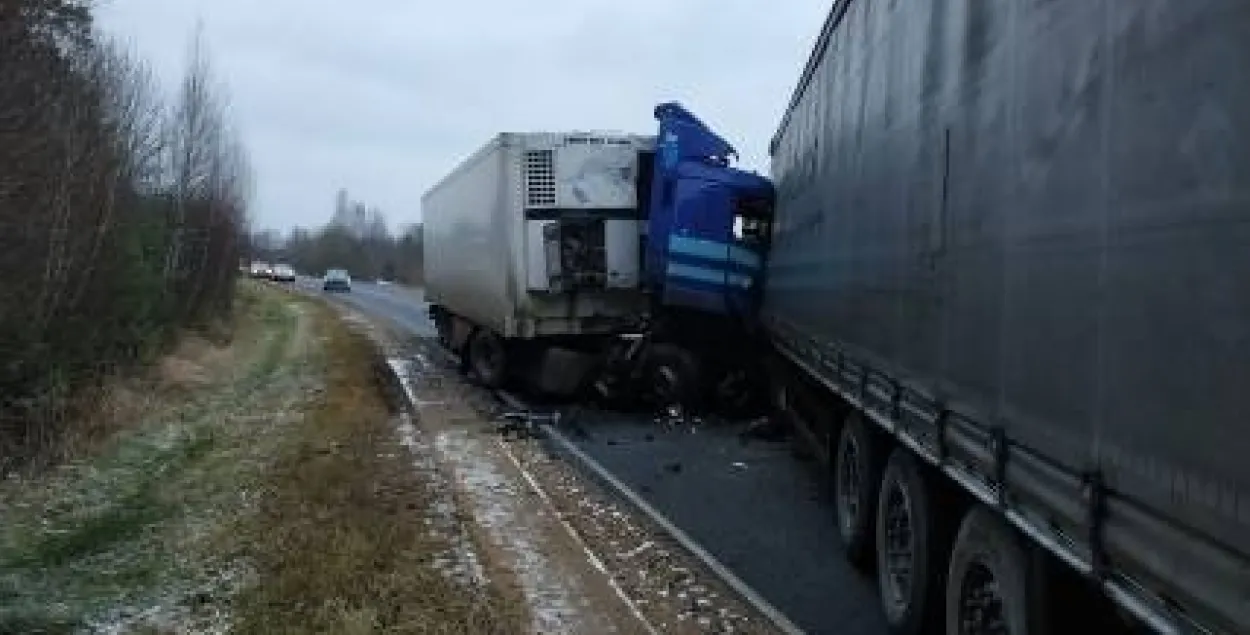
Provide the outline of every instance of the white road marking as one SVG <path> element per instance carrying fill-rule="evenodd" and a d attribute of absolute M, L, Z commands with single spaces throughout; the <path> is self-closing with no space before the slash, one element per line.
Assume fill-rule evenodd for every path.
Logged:
<path fill-rule="evenodd" d="M 575 543 L 581 548 L 589 563 L 597 570 L 602 573 L 617 596 L 629 609 L 634 616 L 650 634 L 655 635 L 659 633 L 634 602 L 619 585 L 602 561 L 588 546 L 574 527 L 564 518 L 548 495 L 533 476 L 524 467 L 507 445 L 500 439 L 496 439 L 497 445 L 551 512 Z"/>
<path fill-rule="evenodd" d="M 565 451 L 579 460 L 597 476 L 621 494 L 636 508 L 645 514 L 749 603 L 776 627 L 788 635 L 804 635 L 802 630 L 689 536 L 648 503 L 644 499 L 550 425 L 542 424 L 537 427 Z"/>

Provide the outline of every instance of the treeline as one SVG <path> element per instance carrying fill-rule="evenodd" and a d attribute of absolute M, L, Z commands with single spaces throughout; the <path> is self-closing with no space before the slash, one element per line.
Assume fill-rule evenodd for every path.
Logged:
<path fill-rule="evenodd" d="M 148 360 L 185 327 L 210 324 L 230 315 L 234 280 L 246 235 L 245 210 L 250 187 L 248 160 L 228 121 L 225 105 L 197 33 L 184 75 L 172 99 L 165 99 L 152 71 L 141 59 L 94 29 L 90 3 L 84 0 L 0 0 L 0 267 L 0 469 L 35 455 L 52 458 L 86 389 L 107 374 Z"/>
<path fill-rule="evenodd" d="M 345 191 L 340 191 L 333 215 L 325 226 L 313 230 L 297 227 L 283 237 L 272 231 L 254 234 L 252 244 L 254 257 L 260 260 L 289 263 L 299 272 L 309 275 L 321 275 L 329 268 L 342 268 L 348 270 L 354 278 L 371 280 L 382 279 L 408 284 L 420 284 L 422 279 L 423 237 L 421 224 L 408 225 L 395 234 L 390 231 L 384 214 L 378 209 L 350 199 Z"/>

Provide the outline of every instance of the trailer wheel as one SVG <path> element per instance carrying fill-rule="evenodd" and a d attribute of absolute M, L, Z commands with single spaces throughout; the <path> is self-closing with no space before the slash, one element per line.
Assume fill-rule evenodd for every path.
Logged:
<path fill-rule="evenodd" d="M 869 434 L 860 415 L 852 412 L 845 420 L 840 430 L 836 449 L 832 461 L 837 519 L 845 552 L 849 561 L 862 569 L 870 565 L 874 532 L 875 508 L 881 473 L 879 454 L 874 440 Z"/>
<path fill-rule="evenodd" d="M 1028 635 L 1044 631 L 1044 594 L 1043 564 L 1004 521 L 984 507 L 978 506 L 968 512 L 962 522 L 952 551 L 945 593 L 946 633 L 965 635 Z"/>
<path fill-rule="evenodd" d="M 893 451 L 884 470 L 878 497 L 876 525 L 876 541 L 877 571 L 881 600 L 887 622 L 893 632 L 910 635 L 921 632 L 925 626 L 939 623 L 944 600 L 941 593 L 944 570 L 944 559 L 950 546 L 937 515 L 934 491 L 923 477 L 920 467 L 909 451 L 900 447 Z"/>
<path fill-rule="evenodd" d="M 507 359 L 506 351 L 503 343 L 496 335 L 485 329 L 477 329 L 472 335 L 468 344 L 468 364 L 474 376 L 486 387 L 495 388 L 501 386 L 505 378 Z"/>

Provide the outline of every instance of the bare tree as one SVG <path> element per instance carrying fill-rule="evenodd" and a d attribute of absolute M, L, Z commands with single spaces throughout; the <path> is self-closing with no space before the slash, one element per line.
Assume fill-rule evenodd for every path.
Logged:
<path fill-rule="evenodd" d="M 241 140 L 229 125 L 224 91 L 212 81 L 201 28 L 192 37 L 187 72 L 172 108 L 164 108 L 152 72 L 138 57 L 93 32 L 87 0 L 0 0 L 0 76 L 5 80 L 0 96 L 0 276 L 8 285 L 0 300 L 0 470 L 11 457 L 52 445 L 63 431 L 66 411 L 76 391 L 116 365 L 141 362 L 143 351 L 158 348 L 183 327 L 228 314 L 251 190 L 251 172 Z"/>
<path fill-rule="evenodd" d="M 210 176 L 213 146 L 218 142 L 219 124 L 217 109 L 210 87 L 210 70 L 203 40 L 202 24 L 197 24 L 189 52 L 189 59 L 170 121 L 168 144 L 173 177 L 174 201 L 174 214 L 171 220 L 174 239 L 167 254 L 166 269 L 167 280 L 174 283 L 186 283 L 180 277 L 184 249 L 188 241 L 187 224 L 190 203 L 194 199 L 205 200 Z"/>

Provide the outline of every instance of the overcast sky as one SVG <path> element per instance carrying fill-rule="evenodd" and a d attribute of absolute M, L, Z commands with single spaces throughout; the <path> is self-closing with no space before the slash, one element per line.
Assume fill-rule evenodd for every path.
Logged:
<path fill-rule="evenodd" d="M 313 0 L 104 0 L 99 15 L 101 29 L 128 42 L 152 65 L 168 89 L 176 84 L 197 19 L 201 19 L 215 72 L 229 87 L 233 122 L 241 129 L 257 175 L 252 215 L 258 228 L 317 226 L 329 219 L 338 187 L 347 188 L 352 197 L 381 207 L 393 227 L 420 220 L 420 196 L 434 182 L 499 131 L 595 129 L 653 133 L 652 106 L 661 101 L 678 99 L 738 147 L 744 166 L 767 173 L 767 146 L 831 1 L 801 0 L 767 3 L 756 0 L 552 0 L 537 3 L 514 0 L 359 0 L 336 2 Z"/>

